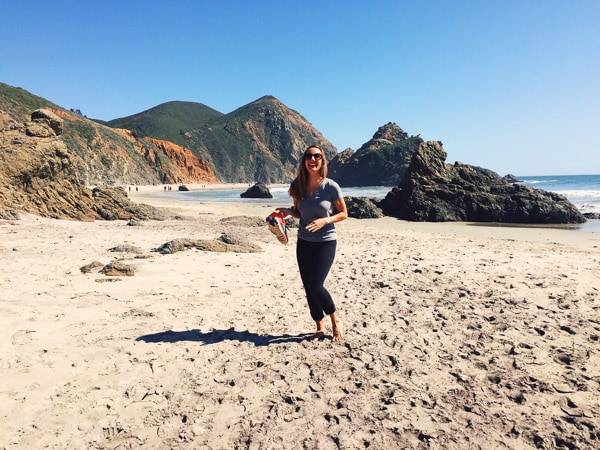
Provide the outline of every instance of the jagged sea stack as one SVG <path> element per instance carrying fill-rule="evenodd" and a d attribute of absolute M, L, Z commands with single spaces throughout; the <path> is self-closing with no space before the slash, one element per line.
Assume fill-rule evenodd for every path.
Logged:
<path fill-rule="evenodd" d="M 445 163 L 446 154 L 440 141 L 429 141 L 421 144 L 413 157 L 403 182 L 387 194 L 381 205 L 385 214 L 403 219 L 415 221 L 461 221 L 554 224 L 583 223 L 585 219 L 575 206 L 562 195 L 528 187 L 517 183 L 510 183 L 491 170 L 459 163 L 449 165 Z"/>
<path fill-rule="evenodd" d="M 364 144 L 355 152 L 350 149 L 345 150 L 337 155 L 329 164 L 330 171 L 329 176 L 342 186 L 394 186 L 401 183 L 414 153 L 423 141 L 419 136 L 410 136 L 396 124 L 391 122 L 380 127 L 369 141 Z"/>

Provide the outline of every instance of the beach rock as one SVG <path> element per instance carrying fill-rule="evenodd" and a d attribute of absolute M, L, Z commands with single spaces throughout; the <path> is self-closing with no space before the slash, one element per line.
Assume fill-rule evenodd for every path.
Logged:
<path fill-rule="evenodd" d="M 130 201 L 124 188 L 120 187 L 97 187 L 92 190 L 92 197 L 94 201 L 94 209 L 101 218 L 107 220 L 128 220 L 132 219 L 145 220 L 166 220 L 167 214 L 159 209 L 149 205 L 141 204 L 137 204 Z"/>
<path fill-rule="evenodd" d="M 585 212 L 587 213 L 583 213 L 583 215 L 586 219 L 599 220 L 600 220 L 600 213 L 590 212 Z"/>
<path fill-rule="evenodd" d="M 348 211 L 348 216 L 353 218 L 362 219 L 383 217 L 383 211 L 375 204 L 373 200 L 366 197 L 354 197 L 350 196 L 344 198 Z"/>
<path fill-rule="evenodd" d="M 142 226 L 142 222 L 138 220 L 134 219 L 130 219 L 127 223 L 127 226 Z"/>
<path fill-rule="evenodd" d="M 133 276 L 135 273 L 135 269 L 133 266 L 116 261 L 114 261 L 104 266 L 100 271 L 102 273 L 107 276 Z"/>
<path fill-rule="evenodd" d="M 121 244 L 116 246 L 109 249 L 110 252 L 119 253 L 129 253 L 140 254 L 143 252 L 142 249 L 136 246 L 129 244 Z"/>
<path fill-rule="evenodd" d="M 80 271 L 85 274 L 89 273 L 93 271 L 97 271 L 98 270 L 104 266 L 104 264 L 98 261 L 94 261 L 90 263 L 81 267 L 80 266 Z"/>
<path fill-rule="evenodd" d="M 31 114 L 31 120 L 37 123 L 45 124 L 53 131 L 53 135 L 58 135 L 62 134 L 64 121 L 59 116 L 49 109 L 44 108 L 33 111 Z"/>
<path fill-rule="evenodd" d="M 260 247 L 252 243 L 234 235 L 225 234 L 218 238 L 211 240 L 197 240 L 181 238 L 170 241 L 157 248 L 156 251 L 162 254 L 170 254 L 192 248 L 204 251 L 215 252 L 253 253 L 261 251 Z"/>
<path fill-rule="evenodd" d="M 265 219 L 257 216 L 243 216 L 234 216 L 222 218 L 219 222 L 222 224 L 235 226 L 250 227 L 261 227 L 265 225 Z"/>
<path fill-rule="evenodd" d="M 191 248 L 195 247 L 195 241 L 191 239 L 179 238 L 180 239 L 175 239 L 165 243 L 155 250 L 162 254 L 170 254 L 182 251 Z"/>
<path fill-rule="evenodd" d="M 420 145 L 413 157 L 405 179 L 397 188 L 392 189 L 381 203 L 384 214 L 407 220 L 420 221 L 462 221 L 524 223 L 584 223 L 585 219 L 573 204 L 562 195 L 532 188 L 519 184 L 508 183 L 493 171 L 474 166 L 458 163 L 451 165 L 445 163 L 446 154 L 440 141 L 429 141 Z"/>
<path fill-rule="evenodd" d="M 229 233 L 222 233 L 217 239 L 222 242 L 226 243 L 227 244 L 242 245 L 248 243 L 249 243 L 245 238 L 237 234 Z"/>
<path fill-rule="evenodd" d="M 178 191 L 190 191 L 190 190 L 187 186 L 183 185 L 181 185 L 178 187 Z"/>
<path fill-rule="evenodd" d="M 258 182 L 254 185 L 239 195 L 242 198 L 272 198 L 272 195 L 269 190 L 267 186 L 263 183 Z"/>
<path fill-rule="evenodd" d="M 364 144 L 354 153 L 350 148 L 345 150 L 337 155 L 329 164 L 329 176 L 342 186 L 394 186 L 399 184 L 403 179 L 412 157 L 423 140 L 418 136 L 410 136 L 395 123 L 389 122 L 378 129 L 370 140 Z"/>

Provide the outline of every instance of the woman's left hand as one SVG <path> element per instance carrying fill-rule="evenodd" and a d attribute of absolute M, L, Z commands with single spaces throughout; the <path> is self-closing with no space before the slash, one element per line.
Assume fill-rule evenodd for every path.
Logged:
<path fill-rule="evenodd" d="M 306 230 L 310 232 L 315 232 L 319 230 L 329 223 L 328 219 L 324 218 L 318 218 L 320 219 L 316 219 L 306 226 Z"/>

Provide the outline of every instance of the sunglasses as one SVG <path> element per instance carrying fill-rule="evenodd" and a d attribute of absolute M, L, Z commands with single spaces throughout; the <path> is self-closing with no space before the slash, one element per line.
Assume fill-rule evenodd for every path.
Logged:
<path fill-rule="evenodd" d="M 308 160 L 312 159 L 317 161 L 322 159 L 322 154 L 320 153 L 307 153 L 304 155 L 304 159 L 307 160 Z"/>

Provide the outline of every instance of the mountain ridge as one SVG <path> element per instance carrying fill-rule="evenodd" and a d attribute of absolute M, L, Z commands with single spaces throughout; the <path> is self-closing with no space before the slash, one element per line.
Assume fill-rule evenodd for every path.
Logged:
<path fill-rule="evenodd" d="M 143 123 L 138 123 L 136 127 L 132 127 L 134 132 L 142 131 L 145 135 L 163 139 L 170 137 L 172 141 L 191 149 L 198 157 L 209 161 L 217 175 L 225 181 L 234 182 L 260 181 L 265 183 L 288 182 L 293 178 L 301 156 L 307 146 L 312 144 L 319 145 L 331 160 L 337 153 L 335 146 L 300 113 L 286 105 L 273 95 L 266 94 L 225 114 L 213 115 L 210 119 L 187 128 L 181 123 L 173 126 L 169 136 L 165 130 L 155 126 L 140 113 L 128 117 L 139 117 Z M 120 119 L 108 121 L 109 126 L 122 125 L 131 125 Z M 178 136 L 173 135 L 173 129 L 178 129 Z M 149 109 L 161 108 L 164 104 Z"/>

